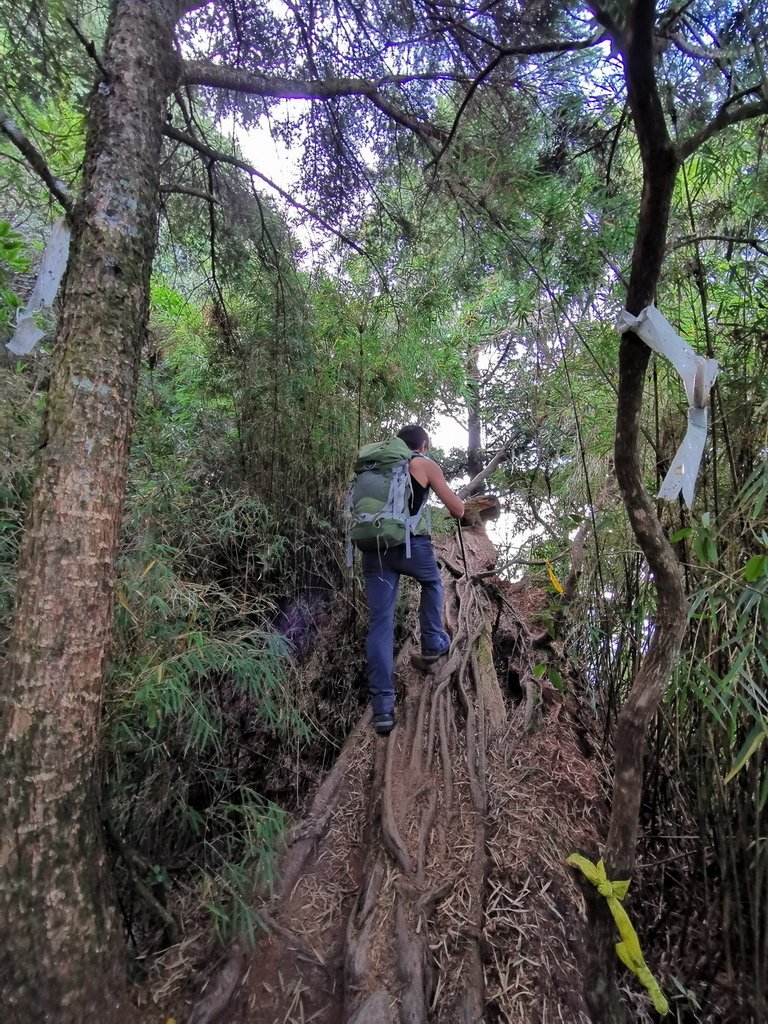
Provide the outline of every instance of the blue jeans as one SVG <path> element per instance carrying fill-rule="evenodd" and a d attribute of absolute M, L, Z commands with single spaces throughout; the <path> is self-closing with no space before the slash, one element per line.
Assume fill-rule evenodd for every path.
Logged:
<path fill-rule="evenodd" d="M 423 651 L 442 651 L 448 648 L 450 640 L 443 627 L 443 588 L 430 537 L 416 537 L 411 538 L 411 558 L 406 557 L 404 543 L 381 553 L 361 553 L 370 617 L 367 648 L 368 681 L 374 714 L 390 713 L 394 707 L 394 616 L 400 576 L 404 574 L 421 583 L 420 618 L 421 644 Z"/>

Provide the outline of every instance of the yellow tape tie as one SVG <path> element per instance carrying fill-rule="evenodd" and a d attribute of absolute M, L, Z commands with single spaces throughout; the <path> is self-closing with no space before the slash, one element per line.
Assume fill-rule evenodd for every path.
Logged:
<path fill-rule="evenodd" d="M 555 573 L 552 563 L 548 560 L 545 562 L 549 578 L 556 592 L 560 594 L 564 594 L 564 588 L 562 584 Z"/>
<path fill-rule="evenodd" d="M 610 881 L 607 876 L 604 861 L 601 859 L 595 864 L 579 854 L 572 854 L 567 859 L 566 863 L 581 870 L 584 875 L 606 899 L 621 938 L 615 947 L 618 956 L 628 969 L 634 973 L 648 992 L 656 1011 L 663 1016 L 669 1012 L 669 1004 L 653 974 L 648 967 L 642 954 L 637 934 L 621 902 L 625 898 L 631 881 Z"/>

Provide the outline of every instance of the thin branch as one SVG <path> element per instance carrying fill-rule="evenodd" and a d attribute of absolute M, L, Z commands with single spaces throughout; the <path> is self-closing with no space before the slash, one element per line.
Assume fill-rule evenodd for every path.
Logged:
<path fill-rule="evenodd" d="M 764 256 L 768 256 L 768 250 L 759 239 L 752 237 L 735 236 L 715 234 L 707 234 L 703 235 L 694 235 L 686 236 L 669 245 L 670 250 L 678 249 L 688 245 L 696 244 L 703 241 L 720 241 L 733 244 L 749 246 Z"/>
<path fill-rule="evenodd" d="M 501 575 L 508 569 L 518 566 L 537 568 L 546 568 L 547 566 L 555 563 L 567 553 L 565 550 L 554 554 L 551 559 L 540 559 L 536 560 L 518 559 L 513 559 L 491 569 L 486 571 L 472 574 L 470 578 L 474 580 L 486 579 L 493 576 Z"/>
<path fill-rule="evenodd" d="M 586 39 L 573 41 L 565 40 L 559 40 L 498 48 L 499 54 L 503 56 L 530 56 L 576 52 L 597 46 L 608 39 L 608 34 L 603 30 Z"/>
<path fill-rule="evenodd" d="M 179 185 L 171 187 L 169 186 L 161 186 L 161 192 L 166 195 L 175 194 L 185 195 L 197 198 L 209 203 L 220 203 L 220 200 L 213 195 L 202 190 Z"/>
<path fill-rule="evenodd" d="M 166 124 L 163 129 L 165 136 L 186 145 L 212 160 L 232 165 L 257 178 L 280 195 L 287 202 L 296 209 L 308 215 L 318 224 L 365 258 L 369 258 L 367 253 L 354 240 L 334 227 L 317 212 L 295 199 L 286 191 L 251 165 L 236 157 L 214 149 L 203 142 L 177 129 L 172 125 Z"/>
<path fill-rule="evenodd" d="M 504 58 L 505 54 L 499 53 L 471 83 L 459 107 L 448 135 L 439 152 L 430 163 L 426 169 L 433 168 L 436 174 L 440 161 L 448 149 L 456 134 L 462 116 L 480 84 L 491 74 Z"/>
<path fill-rule="evenodd" d="M 107 840 L 124 862 L 135 890 L 148 906 L 164 924 L 169 943 L 174 944 L 179 941 L 179 929 L 178 922 L 154 894 L 140 876 L 151 872 L 151 864 L 140 852 L 128 846 L 121 837 L 112 821 L 108 819 L 104 822 Z"/>
<path fill-rule="evenodd" d="M 66 15 L 66 21 L 87 53 L 98 67 L 103 77 L 105 82 L 109 83 L 111 80 L 109 73 L 102 63 L 93 42 L 84 35 L 75 21 L 70 17 Z"/>
<path fill-rule="evenodd" d="M 31 168 L 45 184 L 52 195 L 64 209 L 70 218 L 73 214 L 74 200 L 65 183 L 53 175 L 42 155 L 35 146 L 21 131 L 12 119 L 0 110 L 0 129 L 10 140 L 23 155 Z"/>
<path fill-rule="evenodd" d="M 759 100 L 731 109 L 735 100 L 740 98 L 744 95 L 761 91 L 762 86 L 757 86 L 731 98 L 722 105 L 713 119 L 678 147 L 678 153 L 681 163 L 689 157 L 705 142 L 715 134 L 726 128 L 746 120 L 768 114 L 768 99 L 763 98 Z"/>
<path fill-rule="evenodd" d="M 515 330 L 509 328 L 505 328 L 500 331 L 494 333 L 489 336 L 488 342 L 492 343 L 497 351 L 500 344 L 504 343 L 504 347 L 499 354 L 497 359 L 495 365 L 488 367 L 481 377 L 481 383 L 484 387 L 489 385 L 497 373 L 505 363 L 510 350 L 518 341 L 518 336 Z"/>
<path fill-rule="evenodd" d="M 626 101 L 623 106 L 621 115 L 615 128 L 615 132 L 610 149 L 606 169 L 606 187 L 610 187 L 610 181 L 614 159 L 623 127 L 627 119 L 629 106 Z"/>
<path fill-rule="evenodd" d="M 177 3 L 178 16 L 181 17 L 198 9 L 207 5 L 208 0 L 179 0 L 178 5 Z"/>

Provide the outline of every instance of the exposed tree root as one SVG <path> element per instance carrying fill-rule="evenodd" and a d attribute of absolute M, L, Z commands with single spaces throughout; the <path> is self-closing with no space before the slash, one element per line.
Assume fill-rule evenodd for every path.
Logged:
<path fill-rule="evenodd" d="M 224 962 L 213 979 L 205 995 L 198 1003 L 189 1018 L 188 1024 L 212 1024 L 219 1019 L 229 1004 L 236 987 L 242 976 L 246 959 L 244 952 L 238 945 L 233 945 L 230 950 Z"/>
<path fill-rule="evenodd" d="M 544 641 L 535 620 L 539 601 L 535 590 L 495 579 L 472 582 L 471 574 L 490 570 L 496 555 L 481 526 L 463 534 L 470 573 L 446 583 L 446 618 L 452 637 L 450 656 L 430 672 L 412 666 L 408 644 L 397 660 L 397 679 L 402 691 L 398 724 L 388 738 L 378 738 L 360 721 L 285 857 L 284 886 L 272 912 L 277 923 L 258 950 L 230 1020 L 263 1024 L 312 1021 L 318 1024 L 476 1024 L 481 1021 L 587 1021 L 579 969 L 582 922 L 581 899 L 562 862 L 572 849 L 592 846 L 599 791 L 556 694 L 528 698 L 539 707 L 535 719 L 513 695 L 508 680 L 522 681 L 522 694 L 534 694 L 534 646 Z M 446 543 L 445 560 L 457 564 L 455 544 Z"/>

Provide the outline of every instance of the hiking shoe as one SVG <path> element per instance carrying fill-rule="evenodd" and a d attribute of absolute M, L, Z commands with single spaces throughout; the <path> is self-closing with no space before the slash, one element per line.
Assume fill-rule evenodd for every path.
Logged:
<path fill-rule="evenodd" d="M 422 662 L 426 664 L 432 664 L 448 653 L 449 647 L 446 647 L 441 650 L 422 650 L 421 657 Z"/>
<path fill-rule="evenodd" d="M 395 725 L 395 718 L 394 711 L 390 712 L 375 714 L 372 716 L 371 723 L 375 731 L 382 736 L 386 736 L 391 732 Z"/>

